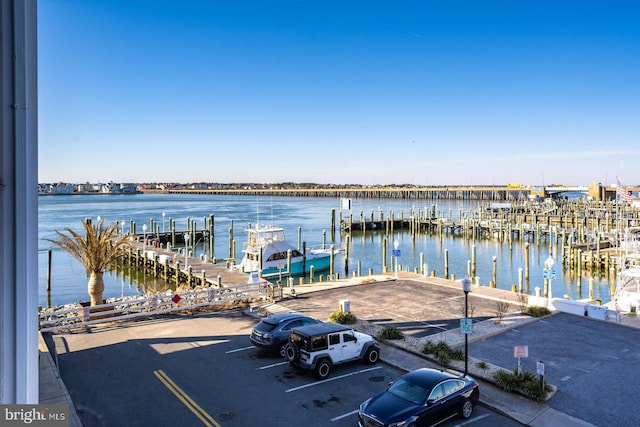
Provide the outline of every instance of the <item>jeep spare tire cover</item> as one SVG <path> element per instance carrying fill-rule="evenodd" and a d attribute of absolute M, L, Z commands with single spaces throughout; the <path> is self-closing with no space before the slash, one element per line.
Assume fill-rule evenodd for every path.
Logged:
<path fill-rule="evenodd" d="M 298 346 L 294 343 L 290 342 L 286 345 L 285 352 L 285 356 L 288 361 L 291 362 L 297 361 L 299 357 L 299 351 Z"/>

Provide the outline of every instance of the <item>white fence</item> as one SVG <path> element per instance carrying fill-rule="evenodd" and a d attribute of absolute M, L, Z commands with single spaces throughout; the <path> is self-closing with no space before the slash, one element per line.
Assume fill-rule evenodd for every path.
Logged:
<path fill-rule="evenodd" d="M 210 288 L 181 293 L 162 295 L 147 296 L 94 306 L 66 308 L 58 310 L 44 310 L 39 313 L 39 324 L 41 332 L 45 332 L 129 319 L 194 309 L 220 304 L 257 298 L 264 298 L 267 288 L 264 282 L 220 288 Z"/>

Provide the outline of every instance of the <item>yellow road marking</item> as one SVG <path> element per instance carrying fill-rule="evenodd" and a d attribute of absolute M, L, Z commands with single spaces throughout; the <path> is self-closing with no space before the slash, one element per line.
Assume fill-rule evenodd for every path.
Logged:
<path fill-rule="evenodd" d="M 196 403 L 176 384 L 169 377 L 163 370 L 157 370 L 152 372 L 176 397 L 208 427 L 221 427 L 219 423 L 214 419 Z"/>

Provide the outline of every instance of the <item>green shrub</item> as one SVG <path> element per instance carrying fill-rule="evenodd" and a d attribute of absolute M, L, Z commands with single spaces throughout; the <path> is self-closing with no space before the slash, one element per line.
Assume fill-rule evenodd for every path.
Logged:
<path fill-rule="evenodd" d="M 532 373 L 525 371 L 519 375 L 516 371 L 512 372 L 508 372 L 504 370 L 499 370 L 494 376 L 497 386 L 508 392 L 516 391 L 520 391 L 529 398 L 537 402 L 545 402 L 546 394 L 551 391 L 551 386 L 545 382 L 544 386 L 544 390 L 543 390 L 537 377 Z"/>
<path fill-rule="evenodd" d="M 518 376 L 515 374 L 501 369 L 495 373 L 494 377 L 497 386 L 508 392 L 515 390 L 519 380 Z"/>
<path fill-rule="evenodd" d="M 446 366 L 450 363 L 451 359 L 451 355 L 449 351 L 444 350 L 440 349 L 441 350 L 438 350 L 435 356 L 437 361 L 440 366 Z"/>
<path fill-rule="evenodd" d="M 450 354 L 452 359 L 455 360 L 460 361 L 465 359 L 465 355 L 463 350 L 461 349 L 455 349 L 457 350 L 452 350 Z"/>
<path fill-rule="evenodd" d="M 489 367 L 487 363 L 488 362 L 482 361 L 478 361 L 476 365 L 477 367 L 483 370 L 487 370 Z"/>
<path fill-rule="evenodd" d="M 545 307 L 535 306 L 530 306 L 526 308 L 526 313 L 534 317 L 542 317 L 550 314 L 550 310 Z"/>
<path fill-rule="evenodd" d="M 451 360 L 464 360 L 464 352 L 460 349 L 453 349 L 444 341 L 440 341 L 436 343 L 432 341 L 428 341 L 424 344 L 422 352 L 426 354 L 433 354 L 437 362 L 442 366 L 447 366 Z"/>
<path fill-rule="evenodd" d="M 436 345 L 431 341 L 429 340 L 424 344 L 423 349 L 423 353 L 428 354 L 435 354 L 437 350 Z"/>
<path fill-rule="evenodd" d="M 404 334 L 400 329 L 395 326 L 385 326 L 379 334 L 379 338 L 381 339 L 392 340 L 397 340 L 404 339 Z"/>
<path fill-rule="evenodd" d="M 337 311 L 332 313 L 331 313 L 328 319 L 331 322 L 342 324 L 355 324 L 357 320 L 356 316 L 350 312 Z"/>

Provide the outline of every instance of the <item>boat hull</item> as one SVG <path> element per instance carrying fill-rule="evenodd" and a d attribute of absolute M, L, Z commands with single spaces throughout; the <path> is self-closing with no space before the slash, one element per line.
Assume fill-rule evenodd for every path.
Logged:
<path fill-rule="evenodd" d="M 309 259 L 308 257 L 304 263 L 301 259 L 296 261 L 292 260 L 291 265 L 291 270 L 288 272 L 286 263 L 281 269 L 276 265 L 263 265 L 262 274 L 264 276 L 277 275 L 282 273 L 293 276 L 297 276 L 310 273 L 312 266 L 315 273 L 316 272 L 322 272 L 330 269 L 331 259 L 331 255 Z M 305 269 L 303 272 L 303 263 Z"/>

